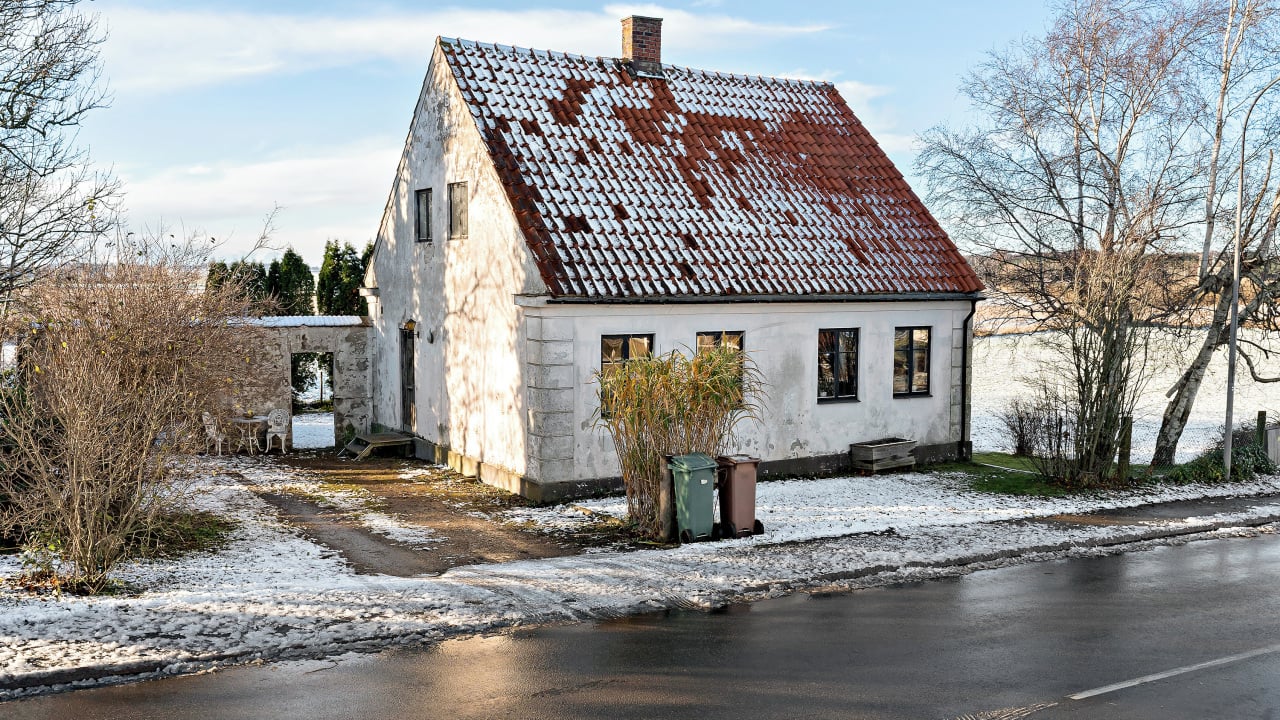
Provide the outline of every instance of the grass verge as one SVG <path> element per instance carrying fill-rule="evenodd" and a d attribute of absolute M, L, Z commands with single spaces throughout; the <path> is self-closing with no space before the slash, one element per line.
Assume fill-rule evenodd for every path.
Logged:
<path fill-rule="evenodd" d="M 1006 495 L 1060 497 L 1072 494 L 1068 489 L 1043 481 L 1027 458 L 1013 456 L 1003 453 L 986 452 L 974 453 L 972 462 L 959 461 L 929 466 L 932 471 L 959 473 L 966 476 L 971 489 L 980 492 Z"/>
<path fill-rule="evenodd" d="M 159 525 L 150 532 L 135 540 L 136 557 L 171 558 L 194 552 L 213 550 L 221 546 L 236 526 L 233 521 L 206 511 L 184 511 L 168 514 Z"/>

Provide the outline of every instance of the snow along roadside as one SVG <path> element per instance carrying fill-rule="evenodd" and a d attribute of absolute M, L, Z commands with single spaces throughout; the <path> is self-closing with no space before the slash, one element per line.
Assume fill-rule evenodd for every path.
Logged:
<path fill-rule="evenodd" d="M 979 568 L 1065 556 L 1122 543 L 1168 543 L 1241 532 L 1221 529 L 1280 521 L 1280 502 L 1265 500 L 1247 512 L 1127 526 L 1072 527 L 1022 520 L 927 526 L 783 545 L 750 542 L 701 543 L 672 550 L 601 554 L 458 568 L 437 577 L 356 576 L 340 558 L 300 537 L 241 484 L 225 481 L 211 484 L 201 504 L 238 517 L 242 527 L 224 550 L 173 562 L 140 563 L 127 568 L 122 578 L 152 589 L 136 597 L 37 599 L 0 591 L 0 700 L 37 692 L 196 671 L 228 663 L 378 650 L 397 643 L 419 643 L 527 624 L 597 619 L 672 607 L 713 607 L 732 601 L 761 599 L 812 587 L 855 587 L 966 572 Z M 17 571 L 12 558 L 0 558 L 0 576 Z"/>

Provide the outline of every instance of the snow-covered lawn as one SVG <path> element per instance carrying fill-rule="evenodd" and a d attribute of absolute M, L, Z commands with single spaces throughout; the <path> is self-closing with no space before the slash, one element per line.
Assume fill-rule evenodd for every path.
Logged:
<path fill-rule="evenodd" d="M 1020 397 L 1031 398 L 1033 377 L 1051 356 L 1037 341 L 1037 335 L 976 337 L 973 345 L 972 440 L 975 451 L 1009 451 L 1007 434 L 998 417 L 1010 400 Z M 1174 385 L 1187 354 L 1188 341 L 1166 333 L 1157 336 L 1149 368 L 1150 378 L 1141 394 L 1134 418 L 1132 458 L 1134 462 L 1145 463 L 1152 457 L 1168 390 Z M 1225 352 L 1219 352 L 1211 361 L 1178 449 L 1177 462 L 1189 461 L 1211 447 L 1221 436 L 1225 418 L 1226 374 Z M 1277 386 L 1254 382 L 1243 368 L 1238 374 L 1235 401 L 1235 423 L 1254 420 L 1258 410 L 1267 410 L 1273 421 L 1280 416 L 1280 390 Z M 1264 374 L 1275 375 L 1274 363 L 1264 366 Z"/>
<path fill-rule="evenodd" d="M 295 449 L 329 448 L 335 444 L 333 412 L 327 413 L 309 413 L 294 415 L 292 419 L 292 442 Z"/>
<path fill-rule="evenodd" d="M 1063 498 L 1025 497 L 981 493 L 969 489 L 962 475 L 942 473 L 906 473 L 895 475 L 786 480 L 760 483 L 757 487 L 757 518 L 764 523 L 766 534 L 750 538 L 750 542 L 765 545 L 884 531 L 892 528 L 900 532 L 922 527 L 939 527 L 1105 510 L 1163 502 L 1227 496 L 1280 494 L 1280 476 L 1265 477 L 1250 482 L 1227 485 L 1161 485 Z M 622 518 L 626 516 L 626 499 L 620 496 L 571 503 L 555 507 L 518 508 L 503 513 L 509 520 L 529 523 L 553 532 L 593 522 L 591 516 L 578 508 Z M 741 540 L 713 544 L 705 547 L 735 543 Z"/>
<path fill-rule="evenodd" d="M 526 623 L 597 618 L 674 606 L 710 606 L 736 599 L 754 599 L 819 585 L 855 586 L 966 571 L 938 568 L 959 562 L 1014 562 L 1000 557 L 1021 550 L 1062 554 L 1072 545 L 1134 539 L 1142 528 L 1131 526 L 1078 527 L 1036 522 L 990 522 L 1224 493 L 1274 493 L 1280 491 L 1280 476 L 1228 488 L 1175 488 L 1065 500 L 1005 498 L 969 492 L 958 479 L 923 474 L 768 483 L 760 485 L 760 513 L 769 533 L 744 540 L 693 544 L 670 550 L 613 552 L 453 569 L 441 575 L 406 578 L 355 574 L 342 558 L 304 539 L 246 487 L 219 470 L 215 460 L 206 460 L 210 470 L 197 505 L 235 518 L 239 525 L 227 547 L 181 559 L 130 563 L 117 576 L 141 590 L 136 596 L 36 598 L 0 588 L 0 688 L 62 681 L 69 669 L 94 668 L 94 675 L 184 672 L 228 662 L 383 648 L 392 643 L 426 641 Z M 1254 510 L 1228 517 L 1168 521 L 1145 527 L 1196 530 L 1258 518 L 1280 518 L 1280 504 L 1262 499 Z M 530 520 L 549 526 L 585 516 L 568 508 L 512 512 L 507 518 Z M 253 461 L 254 483 L 291 482 L 289 475 L 269 461 Z M 18 574 L 21 568 L 16 556 L 0 556 L 0 577 Z M 618 512 L 619 499 L 582 503 L 600 512 Z M 780 542 L 825 537 L 809 543 Z"/>

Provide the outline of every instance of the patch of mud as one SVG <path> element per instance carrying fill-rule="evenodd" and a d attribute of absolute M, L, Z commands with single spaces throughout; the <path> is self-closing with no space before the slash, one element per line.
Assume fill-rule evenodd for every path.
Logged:
<path fill-rule="evenodd" d="M 456 566 L 504 562 L 577 554 L 600 544 L 600 532 L 568 536 L 552 536 L 500 520 L 499 512 L 528 503 L 522 498 L 443 468 L 400 458 L 374 457 L 356 463 L 327 451 L 313 451 L 262 460 L 278 464 L 302 490 L 254 489 L 259 495 L 281 511 L 283 517 L 315 541 L 341 553 L 359 573 L 404 576 L 439 573 Z M 378 512 L 430 530 L 433 540 L 427 548 L 400 544 L 363 526 L 349 512 L 328 506 L 321 500 L 327 493 L 346 491 L 369 497 Z"/>

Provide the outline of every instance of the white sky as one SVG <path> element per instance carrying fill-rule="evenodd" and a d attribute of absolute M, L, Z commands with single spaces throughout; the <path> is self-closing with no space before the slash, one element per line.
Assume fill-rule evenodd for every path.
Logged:
<path fill-rule="evenodd" d="M 990 50 L 1043 30 L 1050 13 L 1040 2 L 997 0 L 990 2 L 736 2 L 705 0 L 651 4 L 476 1 L 454 6 L 392 0 L 372 3 L 224 0 L 97 0 L 82 7 L 98 14 L 109 33 L 102 59 L 113 103 L 89 118 L 81 134 L 96 162 L 125 180 L 128 217 L 134 229 L 165 227 L 176 233 L 202 232 L 227 242 L 227 256 L 238 255 L 258 235 L 263 217 L 279 204 L 275 244 L 292 246 L 317 265 L 327 238 L 360 245 L 373 238 L 436 35 L 442 35 L 592 55 L 620 55 L 620 18 L 633 13 L 664 17 L 664 61 L 713 70 L 831 80 L 914 185 L 913 137 L 935 124 L 964 122 L 967 110 L 955 95 L 960 77 Z"/>

